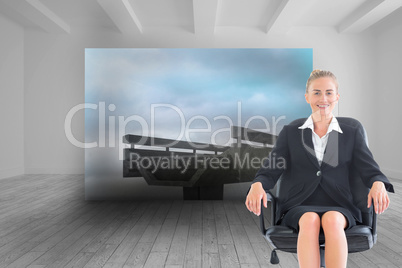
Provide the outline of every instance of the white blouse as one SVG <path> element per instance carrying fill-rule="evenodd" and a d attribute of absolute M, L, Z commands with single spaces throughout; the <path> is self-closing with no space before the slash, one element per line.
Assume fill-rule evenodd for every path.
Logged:
<path fill-rule="evenodd" d="M 311 114 L 303 125 L 299 127 L 299 129 L 303 129 L 310 128 L 312 131 L 312 140 L 316 157 L 317 157 L 319 164 L 321 165 L 328 140 L 329 133 L 334 130 L 334 131 L 338 131 L 339 133 L 343 133 L 335 116 L 332 116 L 332 118 L 328 128 L 327 132 L 324 136 L 320 138 L 315 132 L 314 130 L 314 126 Z"/>

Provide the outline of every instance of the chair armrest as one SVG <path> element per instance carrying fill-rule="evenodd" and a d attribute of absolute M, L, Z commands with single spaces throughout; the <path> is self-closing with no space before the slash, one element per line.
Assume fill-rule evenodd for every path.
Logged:
<path fill-rule="evenodd" d="M 267 196 L 267 200 L 270 204 L 271 202 L 271 225 L 274 221 L 275 223 L 276 201 L 276 197 L 270 192 L 268 191 L 266 192 Z M 260 229 L 263 235 L 265 236 L 266 232 L 264 216 L 263 210 L 264 208 L 263 202 L 261 202 L 261 208 L 259 217 L 260 219 Z"/>
<path fill-rule="evenodd" d="M 377 240 L 377 215 L 374 209 L 374 201 L 373 199 L 371 208 L 373 213 L 372 228 L 373 243 L 375 244 Z"/>

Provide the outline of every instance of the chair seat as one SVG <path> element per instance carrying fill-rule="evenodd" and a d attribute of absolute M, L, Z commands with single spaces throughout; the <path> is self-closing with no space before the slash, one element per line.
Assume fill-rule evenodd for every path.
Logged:
<path fill-rule="evenodd" d="M 370 227 L 365 225 L 357 225 L 355 226 L 354 226 L 348 230 L 346 230 L 346 235 L 348 243 L 348 247 L 349 253 L 358 252 L 364 251 L 372 248 L 374 244 L 375 237 L 373 237 L 372 232 Z"/>
<path fill-rule="evenodd" d="M 298 235 L 296 231 L 291 228 L 284 226 L 276 225 L 268 228 L 264 237 L 276 248 L 286 252 L 297 253 L 297 239 Z M 349 253 L 358 252 L 362 251 L 367 250 L 373 247 L 374 242 L 370 227 L 365 225 L 357 225 L 345 231 L 348 243 L 348 247 Z M 321 244 L 325 243 L 324 235 L 321 231 L 319 239 Z"/>
<path fill-rule="evenodd" d="M 288 252 L 296 253 L 297 251 L 297 240 L 298 234 L 292 229 L 288 227 L 284 226 L 277 225 L 275 226 L 268 227 L 268 228 L 266 232 L 265 237 L 274 247 L 283 251 Z"/>

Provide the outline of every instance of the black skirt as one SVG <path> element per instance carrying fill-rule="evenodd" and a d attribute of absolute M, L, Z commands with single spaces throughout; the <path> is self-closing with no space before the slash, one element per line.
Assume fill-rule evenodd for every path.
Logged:
<path fill-rule="evenodd" d="M 350 229 L 351 227 L 356 225 L 356 221 L 349 210 L 342 207 L 334 200 L 322 189 L 320 184 L 316 189 L 312 195 L 311 195 L 299 206 L 292 208 L 283 215 L 280 225 L 287 226 L 292 228 L 298 231 L 299 227 L 298 223 L 300 218 L 304 213 L 309 212 L 316 212 L 321 218 L 324 213 L 330 211 L 338 211 L 344 215 L 348 223 L 345 229 Z"/>

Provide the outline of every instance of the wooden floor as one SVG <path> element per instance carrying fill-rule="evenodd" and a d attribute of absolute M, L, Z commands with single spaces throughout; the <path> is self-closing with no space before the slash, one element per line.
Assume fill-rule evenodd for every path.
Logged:
<path fill-rule="evenodd" d="M 0 180 L 0 267 L 187 267 L 274 267 L 281 268 L 298 267 L 296 256 L 292 254 L 279 252 L 280 265 L 269 264 L 270 247 L 259 232 L 258 225 L 258 218 L 247 211 L 242 201 L 150 201 L 89 202 L 84 200 L 84 179 L 82 175 L 25 175 Z M 391 208 L 379 217 L 378 243 L 369 251 L 349 255 L 348 267 L 402 267 L 402 200 L 400 195 L 395 194 L 391 196 Z M 397 192 L 402 193 L 402 181 L 393 180 Z"/>

